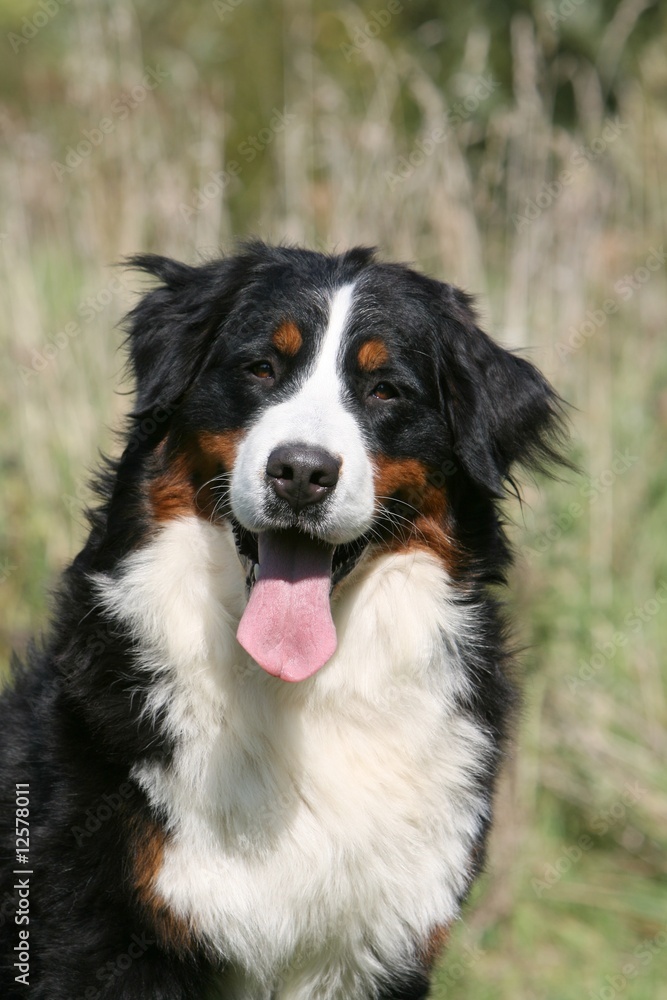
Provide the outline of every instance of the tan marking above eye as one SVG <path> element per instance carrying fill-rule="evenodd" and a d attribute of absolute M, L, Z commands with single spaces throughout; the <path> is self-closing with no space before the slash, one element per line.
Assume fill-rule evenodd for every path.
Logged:
<path fill-rule="evenodd" d="M 296 324 L 292 321 L 285 321 L 278 326 L 272 337 L 272 342 L 274 346 L 280 353 L 289 357 L 295 356 L 301 348 L 303 343 L 303 338 Z"/>
<path fill-rule="evenodd" d="M 389 354 L 386 346 L 381 339 L 370 339 L 361 345 L 358 352 L 358 364 L 362 371 L 371 372 L 381 368 L 386 365 L 389 359 Z"/>

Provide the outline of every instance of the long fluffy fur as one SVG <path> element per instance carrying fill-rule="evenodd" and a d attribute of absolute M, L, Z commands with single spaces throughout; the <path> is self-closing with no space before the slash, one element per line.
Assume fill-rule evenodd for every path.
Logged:
<path fill-rule="evenodd" d="M 505 625 L 491 588 L 503 581 L 510 557 L 498 508 L 518 462 L 539 468 L 559 458 L 560 402 L 534 366 L 500 348 L 480 330 L 465 294 L 360 248 L 336 257 L 251 242 L 235 256 L 196 267 L 145 254 L 132 262 L 159 280 L 128 317 L 129 349 L 137 393 L 122 456 L 103 471 L 87 544 L 62 577 L 48 640 L 31 654 L 0 701 L 1 757 L 0 989 L 10 1000 L 25 994 L 15 956 L 21 928 L 27 932 L 30 994 L 35 1000 L 224 997 L 233 1000 L 415 1000 L 426 995 L 433 958 L 482 864 L 495 782 L 515 699 Z M 309 436 L 339 434 L 345 480 L 325 503 L 299 513 L 294 524 L 306 533 L 333 537 L 334 514 L 354 539 L 336 548 L 331 602 L 339 649 L 310 680 L 292 685 L 267 674 L 241 649 L 234 636 L 246 603 L 255 514 L 236 511 L 233 485 L 262 471 L 266 451 L 297 420 Z M 17 785 L 30 788 L 29 923 L 23 923 L 14 822 Z M 262 486 L 253 502 L 279 529 L 289 527 L 293 513 Z M 327 371 L 319 368 L 337 289 L 349 288 Z M 341 501 L 353 467 L 359 484 L 374 481 L 371 500 Z M 257 359 L 271 359 L 270 381 L 255 374 Z M 275 335 L 288 322 L 294 346 Z M 307 379 L 318 369 L 317 396 Z"/>

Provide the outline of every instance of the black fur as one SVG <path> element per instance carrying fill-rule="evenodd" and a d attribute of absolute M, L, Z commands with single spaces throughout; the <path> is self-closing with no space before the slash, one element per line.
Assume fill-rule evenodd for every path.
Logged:
<path fill-rule="evenodd" d="M 219 967 L 201 947 L 170 948 L 160 936 L 130 880 L 130 862 L 137 850 L 136 831 L 161 822 L 129 774 L 134 766 L 155 756 L 168 763 L 174 748 L 160 721 L 141 714 L 150 679 L 137 668 L 135 638 L 106 616 L 92 596 L 88 573 L 108 572 L 156 531 L 146 504 L 146 488 L 167 457 L 185 446 L 193 432 L 237 430 L 292 386 L 316 348 L 315 332 L 292 368 L 276 356 L 276 381 L 269 388 L 249 381 L 244 372 L 251 360 L 264 356 L 274 323 L 287 314 L 304 330 L 317 331 L 324 305 L 314 291 L 356 280 L 361 303 L 349 339 L 352 346 L 377 333 L 390 347 L 392 369 L 371 377 L 390 380 L 400 391 L 388 407 L 369 402 L 369 379 L 349 371 L 355 390 L 348 403 L 377 452 L 419 460 L 448 498 L 448 530 L 466 556 L 458 577 L 463 601 L 481 606 L 476 645 L 467 662 L 474 693 L 466 707 L 495 735 L 498 761 L 515 693 L 507 675 L 507 644 L 502 617 L 487 588 L 503 581 L 510 556 L 498 509 L 516 462 L 539 467 L 557 458 L 560 402 L 534 366 L 502 349 L 479 330 L 467 295 L 402 266 L 377 262 L 371 250 L 357 249 L 337 257 L 250 242 L 235 257 L 194 267 L 146 254 L 130 263 L 160 280 L 128 316 L 129 352 L 137 392 L 121 459 L 108 463 L 98 481 L 99 505 L 90 513 L 91 531 L 86 545 L 63 575 L 47 642 L 29 652 L 27 667 L 15 666 L 13 682 L 0 701 L 1 756 L 0 767 L 0 994 L 9 1000 L 27 995 L 36 1000 L 188 1000 L 203 996 Z M 19 902 L 14 818 L 16 783 L 30 786 L 30 924 L 15 923 Z M 409 971 L 381 995 L 381 1000 L 416 1000 L 427 995 L 428 973 Z M 29 930 L 30 988 L 16 982 L 15 951 L 19 929 Z M 487 795 L 492 795 L 495 765 L 489 771 Z M 155 449 L 164 441 L 167 449 L 159 460 Z"/>

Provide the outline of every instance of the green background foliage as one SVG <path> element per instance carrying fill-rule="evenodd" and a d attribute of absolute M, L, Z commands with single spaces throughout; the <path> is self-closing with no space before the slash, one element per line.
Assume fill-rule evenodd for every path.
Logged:
<path fill-rule="evenodd" d="M 565 0 L 452 4 L 430 0 L 379 0 L 372 4 L 263 0 L 186 4 L 172 0 L 2 1 L 0 5 L 0 347 L 0 649 L 4 659 L 47 621 L 48 589 L 82 540 L 88 476 L 100 448 L 113 452 L 131 388 L 124 382 L 118 323 L 141 283 L 114 265 L 126 254 L 149 249 L 193 262 L 232 248 L 237 237 L 252 235 L 334 249 L 365 242 L 477 293 L 483 322 L 492 333 L 536 362 L 571 404 L 572 455 L 583 471 L 558 482 L 525 482 L 523 507 L 507 507 L 519 559 L 512 580 L 512 609 L 520 623 L 526 701 L 499 795 L 488 873 L 476 888 L 438 973 L 433 997 L 474 1000 L 656 1000 L 667 997 L 666 801 L 667 704 L 663 650 L 667 643 L 667 473 L 664 456 L 667 403 L 665 196 L 661 172 L 667 156 L 667 7 L 644 0 Z"/>

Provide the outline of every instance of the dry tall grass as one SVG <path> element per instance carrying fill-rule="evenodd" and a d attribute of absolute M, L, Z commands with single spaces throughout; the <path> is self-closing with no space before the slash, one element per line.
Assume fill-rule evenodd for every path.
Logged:
<path fill-rule="evenodd" d="M 645 963 L 633 951 L 664 930 L 667 714 L 662 656 L 667 629 L 666 495 L 662 439 L 666 418 L 664 320 L 667 307 L 660 166 L 667 158 L 667 113 L 660 96 L 666 81 L 663 34 L 644 44 L 638 76 L 617 83 L 618 112 L 609 116 L 604 84 L 643 5 L 623 2 L 599 43 L 600 64 L 555 57 L 546 21 L 516 14 L 511 29 L 512 93 L 502 91 L 489 68 L 490 32 L 473 19 L 447 102 L 428 65 L 390 30 L 369 35 L 369 12 L 349 5 L 332 12 L 299 0 L 288 0 L 274 43 L 280 90 L 261 94 L 264 119 L 245 126 L 240 94 L 252 87 L 257 45 L 251 6 L 242 4 L 219 18 L 212 4 L 191 17 L 183 43 L 150 53 L 141 16 L 128 0 L 65 8 L 43 33 L 56 30 L 65 55 L 49 68 L 54 92 L 37 113 L 9 100 L 0 113 L 5 145 L 0 157 L 3 487 L 0 497 L 2 646 L 19 643 L 43 619 L 45 586 L 83 537 L 79 508 L 99 445 L 109 449 L 128 399 L 114 394 L 122 369 L 115 323 L 130 304 L 137 280 L 110 266 L 126 254 L 145 248 L 195 261 L 249 233 L 334 249 L 360 242 L 377 245 L 387 257 L 416 261 L 436 275 L 478 292 L 485 325 L 506 343 L 526 351 L 573 405 L 573 441 L 583 478 L 541 489 L 527 483 L 524 514 L 514 513 L 520 560 L 515 577 L 517 614 L 525 621 L 527 700 L 516 763 L 508 769 L 487 883 L 466 917 L 436 997 L 597 998 L 626 963 L 638 966 L 620 993 L 637 998 L 665 997 L 667 948 L 654 947 Z M 209 33 L 224 46 L 248 39 L 247 79 L 237 81 L 223 60 L 217 76 L 200 78 L 196 55 Z M 61 180 L 53 166 L 107 117 L 115 127 Z M 567 129 L 554 123 L 554 94 L 564 79 L 571 83 L 575 125 Z M 134 91 L 148 68 L 164 76 L 152 90 Z M 289 118 L 284 128 L 271 128 L 276 109 Z M 581 836 L 592 844 L 575 856 Z"/>

